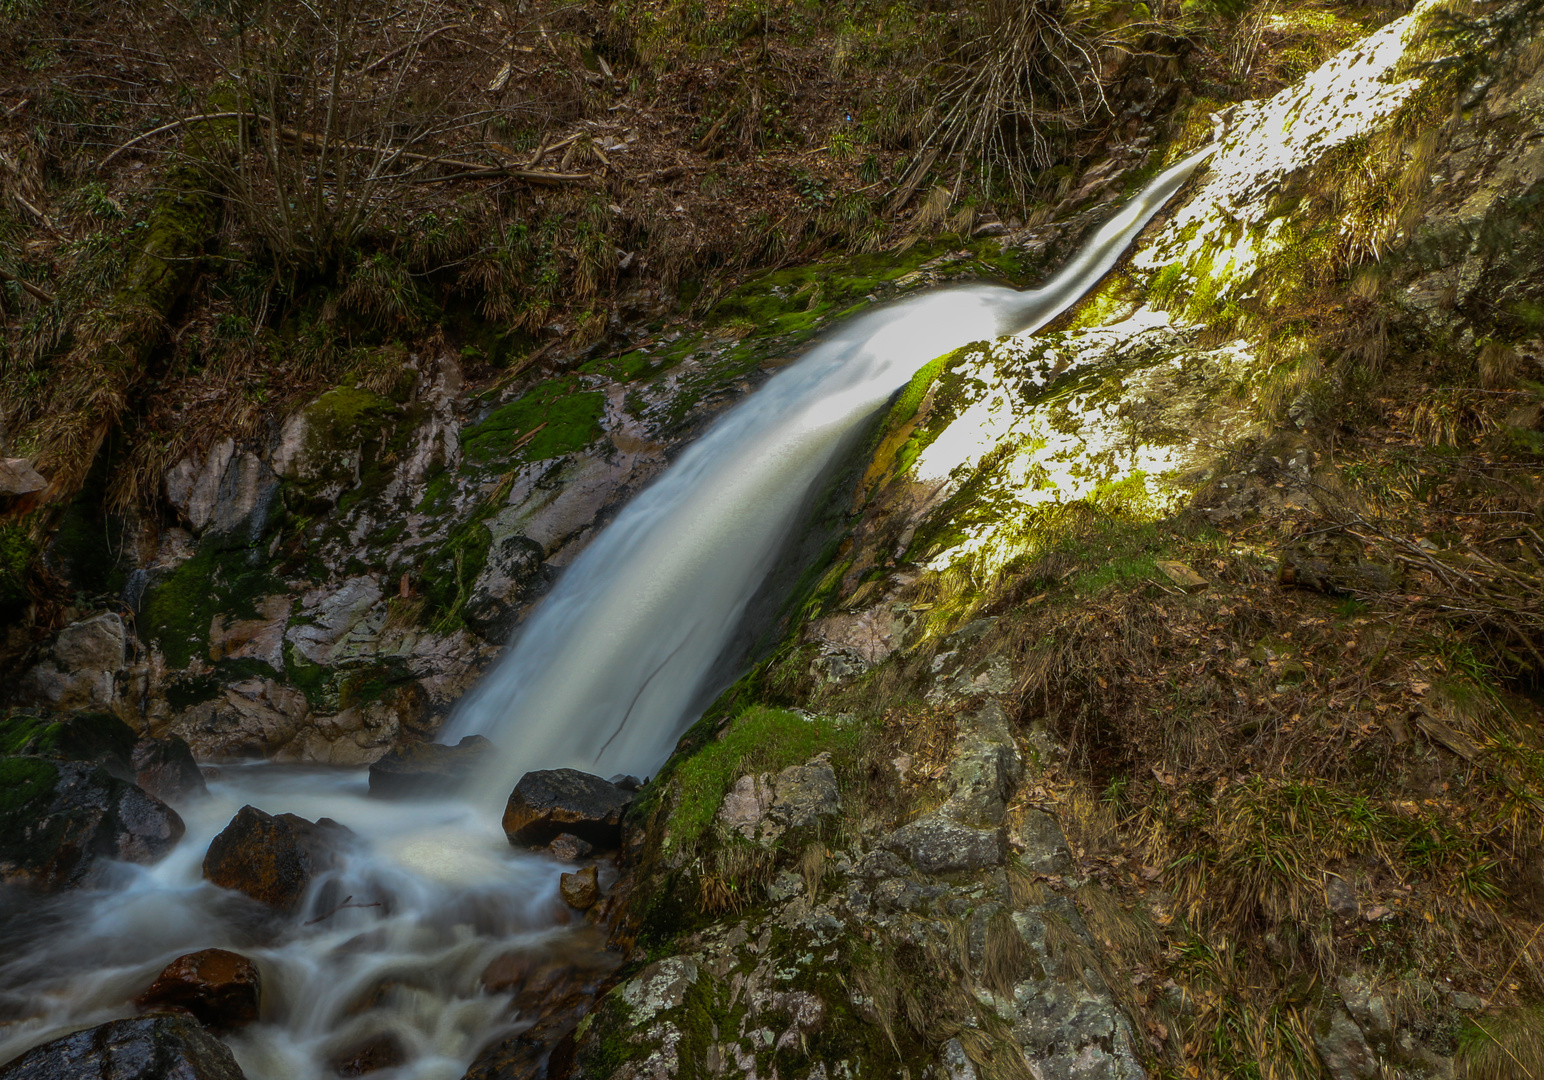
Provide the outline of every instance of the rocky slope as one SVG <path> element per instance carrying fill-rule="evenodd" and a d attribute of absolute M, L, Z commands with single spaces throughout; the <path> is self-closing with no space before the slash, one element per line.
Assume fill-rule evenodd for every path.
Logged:
<path fill-rule="evenodd" d="M 1529 21 L 1452 25 L 1426 4 L 1274 95 L 1218 117 L 1222 147 L 1107 284 L 1048 334 L 969 344 L 923 369 L 874 431 L 839 514 L 844 535 L 787 614 L 778 646 L 713 707 L 629 812 L 623 886 L 603 913 L 627 966 L 552 1059 L 548 1075 L 640 1077 L 1438 1075 L 1501 1076 L 1528 1044 L 1544 953 L 1528 932 L 1543 913 L 1538 838 L 1539 430 L 1541 255 L 1533 219 L 1544 180 L 1544 59 Z M 1129 140 L 1087 171 L 1049 222 L 768 275 L 721 298 L 707 327 L 668 326 L 646 295 L 630 349 L 582 361 L 561 375 L 472 385 L 449 347 L 399 356 L 382 377 L 333 388 L 261 432 L 176 461 L 162 478 L 178 526 L 146 531 L 126 560 L 122 605 L 82 610 L 30 655 L 12 698 L 61 710 L 109 709 L 146 734 L 184 739 L 199 756 L 361 765 L 428 736 L 557 572 L 675 450 L 834 317 L 955 275 L 1030 281 L 1066 255 L 1119 192 L 1213 134 L 1205 123 Z M 533 1067 L 517 1047 L 495 1045 L 469 1075 L 493 1078 Z"/>

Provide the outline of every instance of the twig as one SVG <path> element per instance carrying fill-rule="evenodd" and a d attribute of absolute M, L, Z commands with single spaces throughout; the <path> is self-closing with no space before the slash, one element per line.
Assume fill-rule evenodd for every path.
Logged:
<path fill-rule="evenodd" d="M 388 62 L 411 48 L 423 46 L 435 37 L 448 30 L 460 27 L 462 24 L 453 23 L 443 25 L 419 38 L 414 39 L 383 55 L 365 67 L 354 75 L 358 76 L 367 75 L 378 67 Z"/>
<path fill-rule="evenodd" d="M 32 283 L 0 269 L 0 281 L 8 281 L 16 283 L 24 290 L 35 298 L 46 304 L 54 303 L 55 297 Z"/>
<path fill-rule="evenodd" d="M 559 184 L 577 182 L 591 178 L 589 173 L 556 173 L 512 166 L 485 166 L 476 162 L 358 143 L 338 142 L 336 148 L 382 154 L 404 159 L 465 170 L 449 176 L 422 178 L 417 182 L 443 182 L 454 179 L 499 176 L 508 176 L 540 183 Z M 259 114 L 236 112 L 223 112 L 197 115 L 172 122 L 138 136 L 114 150 L 103 161 L 100 167 L 104 167 L 119 154 L 155 135 L 196 122 L 245 116 L 258 122 L 272 124 L 272 119 Z M 324 142 L 323 137 L 286 126 L 277 126 L 278 134 L 307 146 L 314 146 Z"/>
<path fill-rule="evenodd" d="M 314 925 L 330 917 L 340 911 L 347 908 L 376 908 L 382 906 L 381 902 L 364 903 L 356 904 L 350 902 L 354 899 L 351 894 L 340 904 L 322 915 L 303 924 L 307 926 Z"/>

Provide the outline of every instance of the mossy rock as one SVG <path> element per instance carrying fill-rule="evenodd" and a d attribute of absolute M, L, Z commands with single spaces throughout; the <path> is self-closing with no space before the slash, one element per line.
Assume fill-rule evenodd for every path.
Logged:
<path fill-rule="evenodd" d="M 261 598 L 289 591 L 271 563 L 253 560 L 257 549 L 245 548 L 223 549 L 211 540 L 206 540 L 194 556 L 148 586 L 138 622 L 141 638 L 160 647 L 171 670 L 185 669 L 193 657 L 207 654 L 211 621 L 216 613 L 235 619 L 251 619 L 261 617 L 255 603 Z"/>
<path fill-rule="evenodd" d="M 284 440 L 274 459 L 275 470 L 286 480 L 285 495 L 288 504 L 300 510 L 324 509 L 336 501 L 342 493 L 354 487 L 374 459 L 384 432 L 397 424 L 402 410 L 390 399 L 360 387 L 339 387 L 322 394 L 286 426 Z"/>
<path fill-rule="evenodd" d="M 462 443 L 467 460 L 476 465 L 507 468 L 519 463 L 545 460 L 578 450 L 602 437 L 601 419 L 604 413 L 605 399 L 603 392 L 586 390 L 584 382 L 577 374 L 541 383 L 523 396 L 492 411 L 486 418 L 462 431 Z"/>
<path fill-rule="evenodd" d="M 94 880 L 102 870 L 102 860 L 153 863 L 165 855 L 184 833 L 184 824 L 176 812 L 134 785 L 110 774 L 104 766 L 87 762 L 54 761 L 34 756 L 0 757 L 0 882 L 31 885 L 47 889 L 71 887 Z"/>
<path fill-rule="evenodd" d="M 55 716 L 16 711 L 0 719 L 0 755 L 30 755 L 68 760 L 108 762 L 114 759 L 126 770 L 138 735 L 122 721 L 108 713 L 86 712 Z"/>

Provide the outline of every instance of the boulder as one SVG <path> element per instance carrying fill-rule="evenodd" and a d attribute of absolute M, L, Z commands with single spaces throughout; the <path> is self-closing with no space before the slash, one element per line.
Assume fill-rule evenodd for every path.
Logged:
<path fill-rule="evenodd" d="M 106 707 L 114 700 L 116 676 L 126 668 L 128 633 L 121 617 L 111 611 L 69 625 L 59 632 L 47 658 L 26 673 L 23 682 L 28 699 L 44 701 L 59 709 Z"/>
<path fill-rule="evenodd" d="M 188 523 L 195 533 L 209 532 L 216 535 L 239 535 L 246 540 L 255 540 L 262 535 L 273 499 L 279 488 L 279 480 L 270 467 L 251 451 L 238 450 L 234 441 L 227 439 L 213 445 L 201 463 L 194 458 L 183 459 L 167 471 L 165 478 L 165 488 L 168 501 Z"/>
<path fill-rule="evenodd" d="M 67 760 L 102 764 L 122 780 L 134 780 L 131 763 L 137 739 L 135 732 L 114 715 L 101 712 L 84 712 L 49 714 L 14 712 L 0 720 L 0 753 L 16 755 L 33 755 Z"/>
<path fill-rule="evenodd" d="M 353 835 L 350 830 L 326 817 L 314 823 L 292 814 L 274 816 L 249 805 L 242 808 L 227 827 L 211 843 L 203 863 L 203 876 L 218 887 L 238 891 L 286 915 L 296 911 L 315 877 L 339 864 L 342 850 Z"/>
<path fill-rule="evenodd" d="M 175 1013 L 118 1020 L 73 1033 L 31 1049 L 0 1068 L 0 1080 L 246 1080 L 229 1049 L 209 1033 L 190 1015 Z"/>
<path fill-rule="evenodd" d="M 198 766 L 187 743 L 179 737 L 174 736 L 166 739 L 143 738 L 134 745 L 130 761 L 136 783 L 147 792 L 163 801 L 174 802 L 206 794 L 207 788 L 202 772 Z"/>
<path fill-rule="evenodd" d="M 523 776 L 510 796 L 503 818 L 503 828 L 511 844 L 542 847 L 566 832 L 601 849 L 619 846 L 621 817 L 634 796 L 599 777 L 567 768 L 529 772 Z"/>
<path fill-rule="evenodd" d="M 135 1000 L 143 1008 L 165 1007 L 186 1009 L 205 1025 L 218 1029 L 233 1029 L 255 1022 L 259 1017 L 260 977 L 256 965 L 245 956 L 224 949 L 206 949 L 177 958 L 160 973 L 150 987 Z"/>
<path fill-rule="evenodd" d="M 841 802 L 835 774 L 824 754 L 805 764 L 786 768 L 773 777 L 768 774 L 742 776 L 725 796 L 717 812 L 719 819 L 747 838 L 768 844 L 791 833 L 785 842 L 796 840 L 805 832 L 817 831 L 841 811 Z"/>
<path fill-rule="evenodd" d="M 34 756 L 0 757 L 0 881 L 53 889 L 98 883 L 106 872 L 105 859 L 144 864 L 156 862 L 176 844 L 186 829 L 177 812 L 139 788 L 109 773 L 103 765 L 87 762 L 57 761 Z"/>
<path fill-rule="evenodd" d="M 593 845 L 571 834 L 563 833 L 556 837 L 549 846 L 548 850 L 555 857 L 563 861 L 575 862 L 591 854 L 594 849 Z"/>
<path fill-rule="evenodd" d="M 369 794 L 383 798 L 427 797 L 452 794 L 466 789 L 481 764 L 487 761 L 493 750 L 493 744 L 481 735 L 465 736 L 455 747 L 434 743 L 420 742 L 392 751 L 369 767 Z"/>
<path fill-rule="evenodd" d="M 905 858 L 918 870 L 931 874 L 943 874 L 984 869 L 1002 864 L 1006 855 L 1006 837 L 1003 828 L 983 829 L 960 824 L 941 813 L 927 815 L 897 829 L 882 840 L 882 847 Z"/>
<path fill-rule="evenodd" d="M 47 487 L 47 480 L 33 468 L 29 461 L 19 458 L 0 458 L 0 495 L 19 496 L 42 490 Z"/>
<path fill-rule="evenodd" d="M 600 898 L 597 867 L 593 865 L 574 873 L 563 873 L 560 878 L 560 892 L 565 903 L 572 907 L 582 911 L 591 908 Z"/>

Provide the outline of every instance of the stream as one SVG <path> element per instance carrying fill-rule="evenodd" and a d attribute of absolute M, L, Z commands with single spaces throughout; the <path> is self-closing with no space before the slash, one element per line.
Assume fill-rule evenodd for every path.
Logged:
<path fill-rule="evenodd" d="M 1120 210 L 1049 283 L 1034 291 L 970 284 L 918 294 L 844 323 L 720 418 L 583 551 L 517 633 L 512 645 L 454 711 L 439 740 L 485 734 L 499 751 L 480 782 L 457 799 L 392 802 L 368 798 L 366 772 L 251 764 L 219 767 L 205 798 L 179 805 L 188 832 L 171 855 L 154 867 L 122 866 L 111 887 L 49 896 L 11 895 L 0 910 L 0 1064 L 60 1034 L 134 1013 L 132 1001 L 173 958 L 215 946 L 249 955 L 262 970 L 264 1007 L 260 1021 L 225 1038 L 249 1080 L 324 1080 L 335 1075 L 338 1058 L 382 1035 L 395 1037 L 405 1062 L 370 1074 L 380 1080 L 458 1080 L 481 1047 L 531 1021 L 512 1012 L 510 994 L 485 991 L 481 975 L 494 959 L 513 954 L 601 964 L 602 941 L 558 899 L 558 877 L 570 865 L 511 848 L 499 825 L 500 812 L 514 784 L 527 770 L 568 766 L 601 775 L 654 773 L 724 682 L 724 652 L 801 519 L 817 483 L 921 365 L 965 343 L 1041 328 L 1094 286 L 1207 155 L 1210 147 L 1169 168 Z M 244 899 L 201 880 L 201 864 L 209 842 L 246 803 L 272 813 L 333 818 L 358 834 L 358 848 L 314 886 L 298 915 L 257 919 Z"/>

